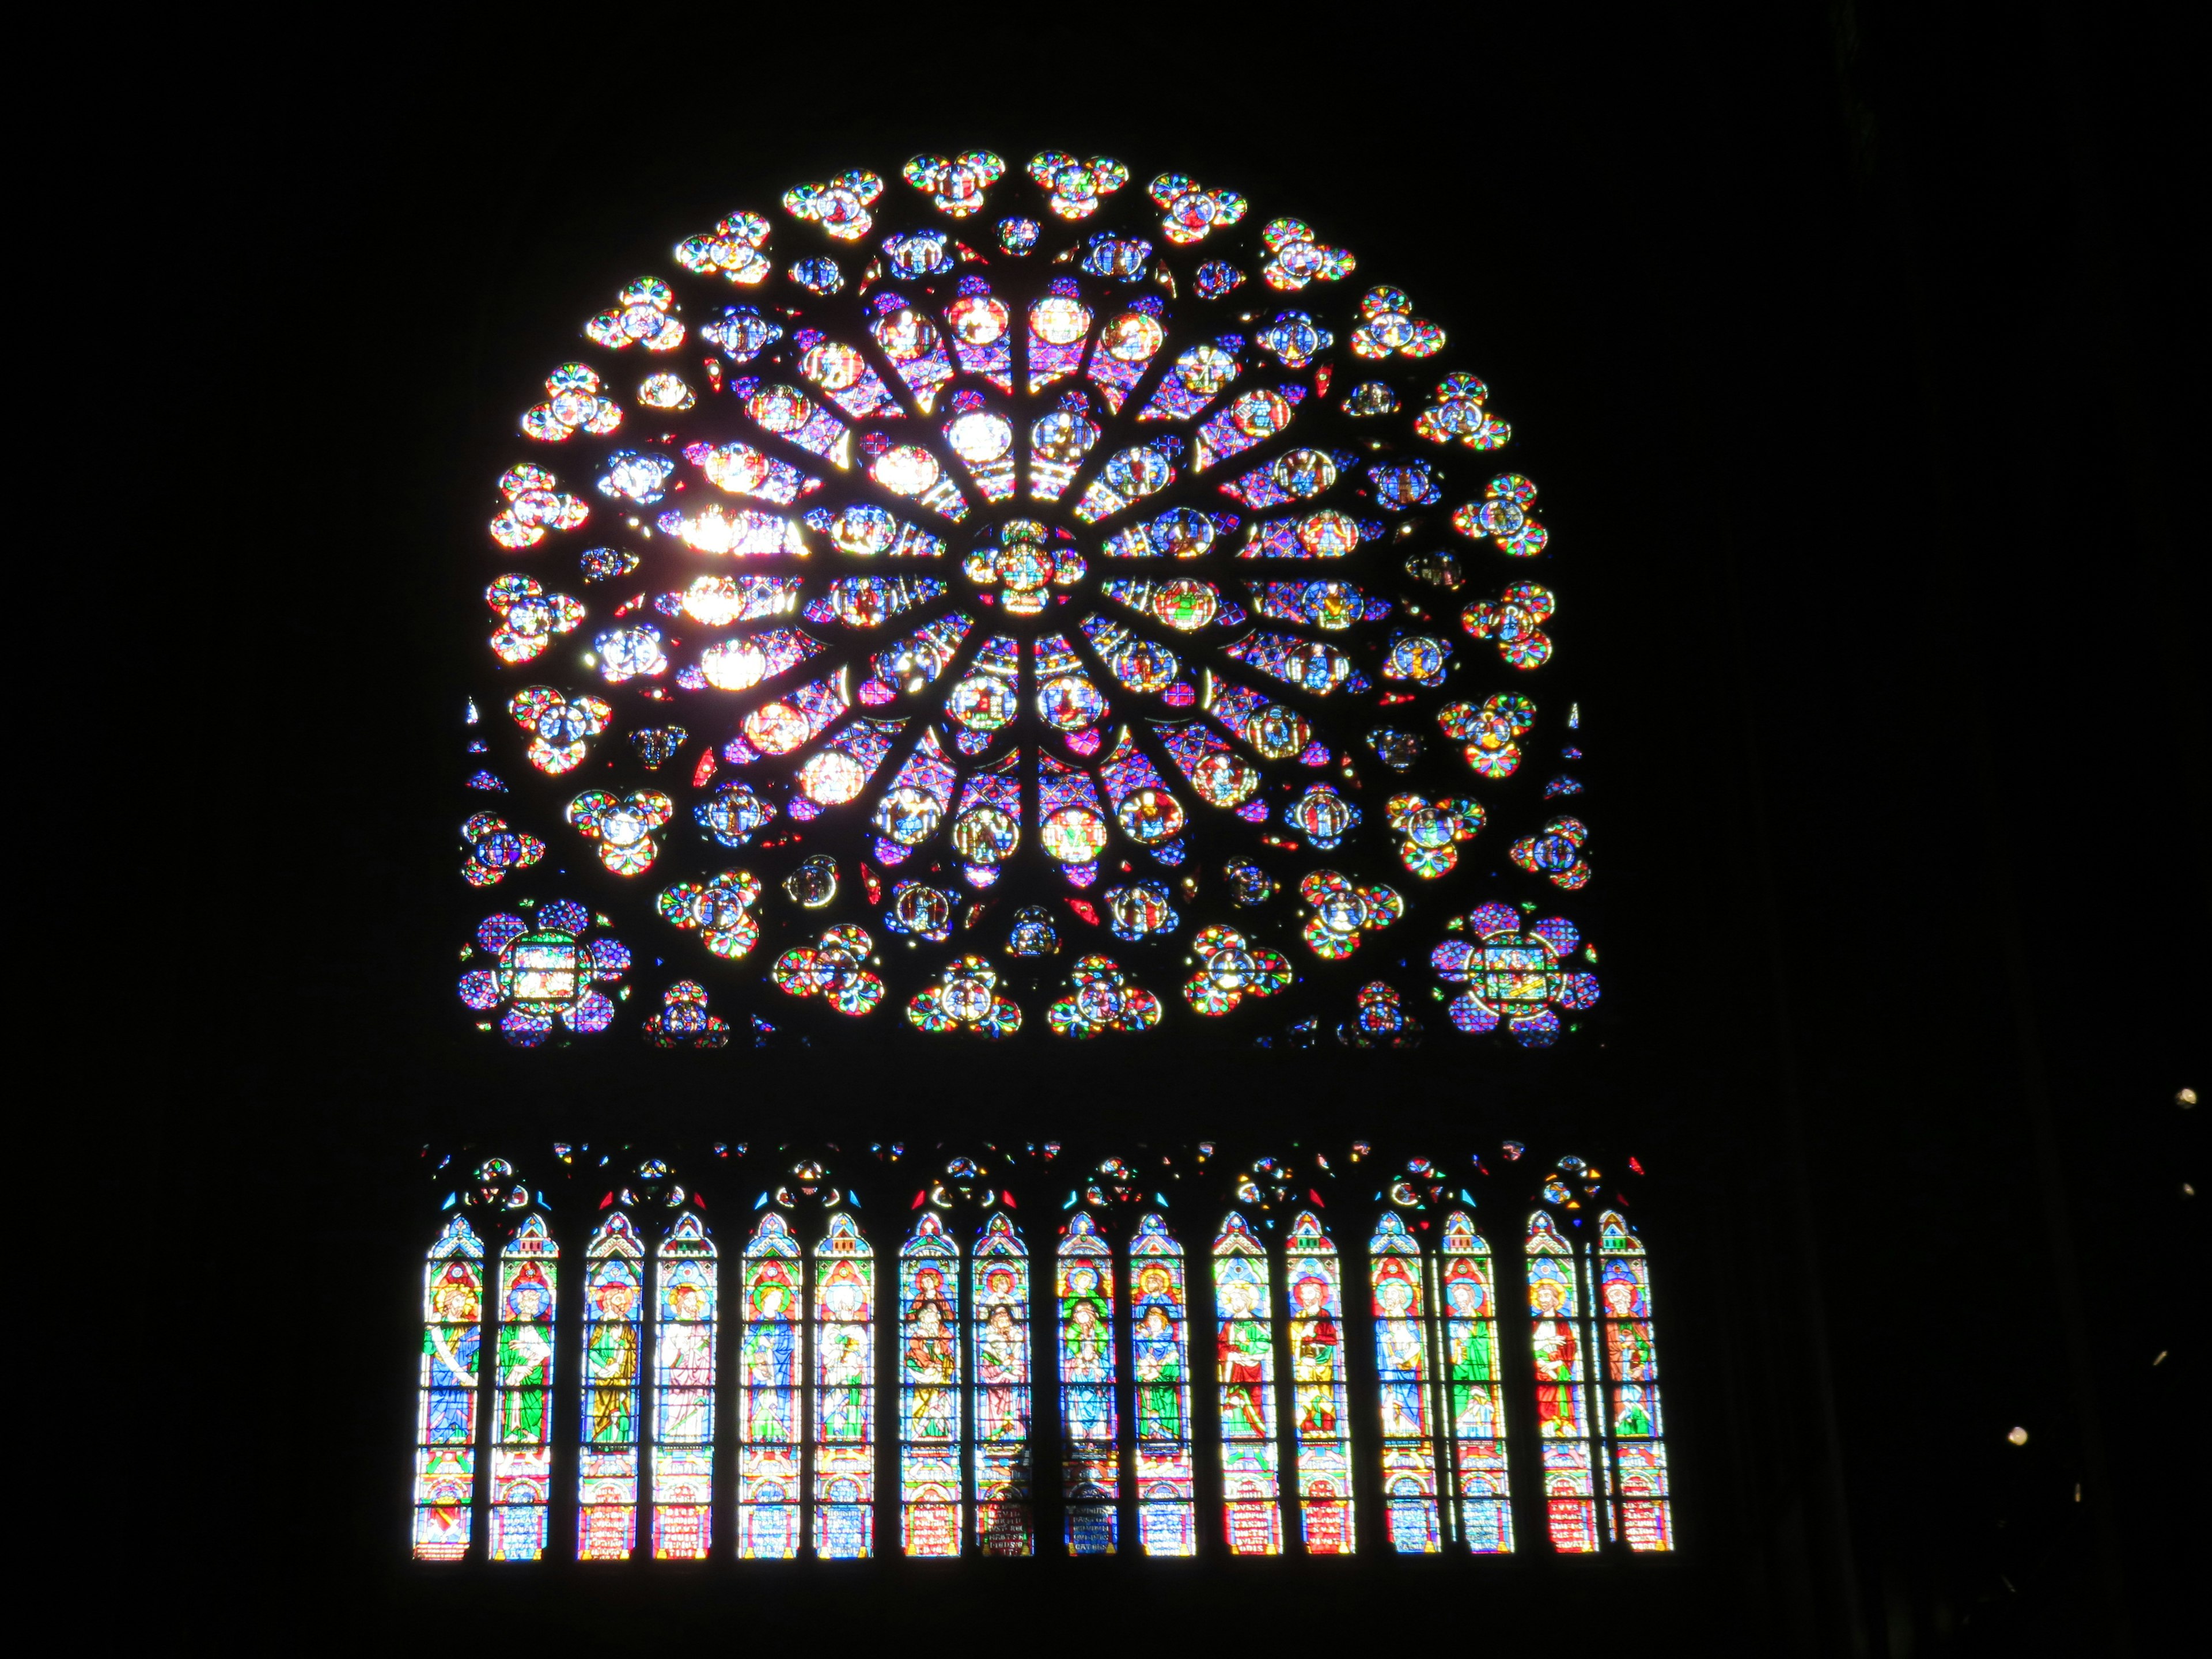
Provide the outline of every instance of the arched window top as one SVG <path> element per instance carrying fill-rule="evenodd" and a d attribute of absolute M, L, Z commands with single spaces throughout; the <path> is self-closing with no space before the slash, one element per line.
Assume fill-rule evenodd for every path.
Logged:
<path fill-rule="evenodd" d="M 1454 1211 L 1446 1217 L 1443 1224 L 1443 1249 L 1447 1254 L 1462 1255 L 1489 1254 L 1489 1246 L 1476 1228 L 1472 1218 L 1464 1211 Z"/>
<path fill-rule="evenodd" d="M 1577 1027 L 1599 994 L 1577 908 L 1593 878 L 1577 707 L 1559 674 L 1579 641 L 1521 437 L 1454 341 L 1465 307 L 1452 293 L 1413 295 L 1364 265 L 1317 202 L 1293 218 L 1219 184 L 1047 151 L 1023 167 L 983 151 L 796 185 L 683 238 L 665 265 L 577 296 L 579 330 L 518 385 L 510 452 L 484 488 L 483 645 L 470 706 L 459 872 L 473 900 L 459 996 L 482 1028 L 519 1045 L 639 1036 L 656 1048 L 733 1049 L 830 1029 L 926 1033 L 933 1040 L 1155 1042 L 1171 1030 L 1371 1048 L 1433 1040 L 1545 1047 Z"/>
<path fill-rule="evenodd" d="M 1250 1222 L 1242 1212 L 1232 1211 L 1226 1214 L 1214 1243 L 1215 1255 L 1265 1256 L 1266 1246 L 1254 1231 Z"/>
<path fill-rule="evenodd" d="M 1607 1210 L 1601 1214 L 1599 1249 L 1601 1255 L 1644 1255 L 1644 1244 L 1629 1222 L 1616 1211 Z"/>
<path fill-rule="evenodd" d="M 625 1212 L 617 1210 L 609 1214 L 595 1231 L 586 1250 L 587 1258 L 618 1257 L 633 1261 L 641 1261 L 643 1250 L 630 1218 Z"/>
<path fill-rule="evenodd" d="M 1571 1255 L 1573 1248 L 1560 1233 L 1556 1221 L 1547 1212 L 1538 1211 L 1532 1213 L 1529 1220 L 1527 1249 L 1530 1253 L 1546 1255 Z"/>
<path fill-rule="evenodd" d="M 1378 1221 L 1370 1242 L 1370 1250 L 1377 1254 L 1401 1255 L 1419 1255 L 1419 1248 L 1408 1231 L 1401 1217 L 1395 1212 L 1385 1212 Z"/>
<path fill-rule="evenodd" d="M 428 1252 L 428 1260 L 433 1263 L 453 1261 L 480 1261 L 483 1256 L 483 1243 L 465 1216 L 456 1214 L 448 1219 Z M 442 1278 L 445 1282 L 474 1282 L 473 1276 L 463 1273 L 457 1274 L 449 1270 Z"/>

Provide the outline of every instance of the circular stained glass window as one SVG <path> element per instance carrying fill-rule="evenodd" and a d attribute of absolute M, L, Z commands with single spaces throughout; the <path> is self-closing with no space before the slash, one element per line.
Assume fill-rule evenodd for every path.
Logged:
<path fill-rule="evenodd" d="M 1590 879 L 1573 708 L 1551 685 L 1557 603 L 1536 485 L 1510 459 L 1511 429 L 1437 319 L 1449 307 L 1373 279 L 1335 234 L 1186 176 L 1049 151 L 1020 167 L 981 151 L 801 185 L 678 242 L 665 268 L 615 285 L 524 411 L 488 529 L 486 674 L 472 702 L 466 878 L 525 928 L 535 907 L 586 902 L 624 948 L 764 1034 L 788 1011 L 985 1037 L 1130 1036 L 1215 1021 L 1370 1045 L 1458 1032 L 1547 1044 L 1595 1000 L 1592 951 L 1562 912 Z M 572 1026 L 645 1026 L 664 988 L 637 974 L 636 1007 Z"/>

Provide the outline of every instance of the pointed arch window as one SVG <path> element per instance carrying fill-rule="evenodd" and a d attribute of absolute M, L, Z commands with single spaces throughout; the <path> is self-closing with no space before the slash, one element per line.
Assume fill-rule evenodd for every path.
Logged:
<path fill-rule="evenodd" d="M 550 1488 L 550 1428 L 555 1362 L 554 1341 L 559 1249 L 541 1215 L 531 1214 L 518 1226 L 501 1252 L 499 1272 L 498 1330 L 494 1392 L 489 1553 L 495 1560 L 537 1560 L 546 1548 Z"/>
<path fill-rule="evenodd" d="M 1000 1211 L 989 1216 L 973 1253 L 970 1310 L 974 1376 L 976 1545 L 988 1555 L 1029 1555 L 1033 1550 L 1030 1352 L 1030 1267 L 1026 1246 L 1010 1217 Z"/>
<path fill-rule="evenodd" d="M 1294 1390 L 1297 1486 L 1304 1540 L 1308 1554 L 1351 1553 L 1353 1548 L 1350 1435 L 1346 1414 L 1343 1319 L 1338 1254 L 1316 1214 L 1304 1211 L 1295 1218 L 1289 1238 L 1286 1293 Z"/>
<path fill-rule="evenodd" d="M 1063 1492 L 1066 1502 L 1065 1542 L 1072 1555 L 1111 1554 L 1117 1547 L 1119 1418 L 1116 1400 L 1117 1372 L 1114 1331 L 1115 1279 L 1110 1249 L 1088 1211 L 1079 1211 L 1066 1225 L 1058 1254 L 1059 1357 L 1063 1431 Z"/>
<path fill-rule="evenodd" d="M 1607 1429 L 1621 1536 L 1632 1551 L 1668 1551 L 1674 1547 L 1653 1328 L 1648 1261 L 1642 1241 L 1623 1215 L 1608 1210 L 1600 1216 L 1598 1310 L 1602 1327 Z"/>
<path fill-rule="evenodd" d="M 483 1317 L 483 1245 L 465 1217 L 453 1216 L 427 1253 L 423 1304 L 423 1340 L 419 1375 L 412 1544 L 415 1558 L 429 1560 L 460 1559 L 466 1554 L 471 1540 L 476 1459 L 477 1414 Z"/>
<path fill-rule="evenodd" d="M 1430 1313 L 1430 1278 L 1420 1247 L 1395 1212 L 1384 1213 L 1370 1242 L 1370 1284 L 1379 1389 L 1382 1474 L 1391 1546 L 1401 1553 L 1432 1553 L 1440 1550 L 1442 1532 L 1437 1483 L 1435 1346 Z"/>
<path fill-rule="evenodd" d="M 959 1327 L 953 1299 L 958 1294 L 958 1251 L 936 1213 L 924 1212 L 900 1254 L 901 1339 L 900 1386 L 902 1547 L 909 1556 L 955 1556 L 960 1552 L 962 1497 Z"/>
<path fill-rule="evenodd" d="M 1271 1278 L 1267 1249 L 1242 1213 L 1229 1213 L 1212 1246 L 1224 1528 L 1232 1553 L 1275 1556 L 1282 1548 Z"/>
<path fill-rule="evenodd" d="M 1188 1322 L 1184 1253 L 1159 1214 L 1143 1216 L 1130 1247 L 1133 1308 L 1131 1352 L 1134 1386 L 1138 1527 L 1146 1554 L 1189 1557 L 1194 1550 L 1194 1510 Z"/>
<path fill-rule="evenodd" d="M 1605 1472 L 1594 1455 L 1587 1284 L 1581 1250 L 1561 1234 L 1553 1217 L 1540 1210 L 1531 1215 L 1525 1247 L 1536 1414 L 1549 1532 L 1553 1548 L 1564 1553 L 1587 1553 L 1598 1549 L 1600 1484 Z"/>
<path fill-rule="evenodd" d="M 675 1223 L 657 1252 L 655 1352 L 652 1484 L 653 1552 L 657 1559 L 705 1559 L 712 1547 L 719 1252 L 698 1217 L 686 1213 Z"/>
<path fill-rule="evenodd" d="M 1446 1218 L 1441 1255 L 1443 1344 L 1449 1412 L 1454 1524 L 1458 1536 L 1472 1553 L 1504 1553 L 1513 1550 L 1504 1395 L 1498 1360 L 1492 1257 L 1489 1245 L 1464 1212 L 1454 1212 Z"/>
<path fill-rule="evenodd" d="M 854 1559 L 872 1555 L 874 1484 L 874 1254 L 849 1213 L 832 1212 L 814 1258 L 815 1382 L 813 1433 L 814 1443 L 815 1553 L 821 1559 Z"/>
<path fill-rule="evenodd" d="M 744 1251 L 738 1392 L 738 1551 L 745 1559 L 795 1557 L 800 1542 L 802 1510 L 800 1409 L 804 1339 L 801 1250 L 782 1216 L 772 1212 L 762 1218 Z"/>
<path fill-rule="evenodd" d="M 640 1471 L 640 1395 L 641 1379 L 644 1252 L 628 1214 L 617 1210 L 596 1230 L 586 1250 L 583 1355 L 584 1372 L 579 1482 L 578 1555 L 584 1560 L 627 1560 L 635 1551 Z"/>

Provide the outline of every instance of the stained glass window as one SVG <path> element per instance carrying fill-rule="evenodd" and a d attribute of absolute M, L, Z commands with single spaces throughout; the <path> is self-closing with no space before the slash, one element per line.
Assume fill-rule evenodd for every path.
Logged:
<path fill-rule="evenodd" d="M 1304 1545 L 1310 1554 L 1349 1553 L 1353 1547 L 1349 1422 L 1346 1414 L 1343 1314 L 1338 1255 L 1317 1217 L 1310 1210 L 1297 1216 L 1289 1236 L 1286 1295 L 1292 1370 L 1297 1486 Z"/>
<path fill-rule="evenodd" d="M 1400 1553 L 1430 1553 L 1440 1549 L 1442 1532 L 1436 1480 L 1434 1334 L 1429 1315 L 1429 1280 L 1423 1253 L 1396 1212 L 1385 1212 L 1370 1242 L 1370 1286 L 1379 1392 L 1382 1487 L 1392 1547 Z"/>
<path fill-rule="evenodd" d="M 1555 1550 L 1583 1553 L 1598 1549 L 1600 1486 L 1607 1472 L 1594 1454 L 1589 1304 L 1583 1254 L 1561 1231 L 1553 1215 L 1540 1210 L 1531 1215 L 1525 1248 L 1537 1432 L 1540 1444 L 1548 1528 Z"/>
<path fill-rule="evenodd" d="M 559 1251 L 541 1215 L 532 1214 L 517 1227 L 501 1254 L 490 1498 L 489 1554 L 494 1560 L 538 1559 L 546 1549 L 550 1501 L 554 1340 Z"/>
<path fill-rule="evenodd" d="M 1513 1549 L 1504 1394 L 1499 1363 L 1492 1255 L 1487 1243 L 1465 1212 L 1455 1211 L 1445 1218 L 1441 1256 L 1443 1352 L 1449 1393 L 1455 1523 L 1460 1538 L 1474 1553 L 1497 1553 Z"/>
<path fill-rule="evenodd" d="M 744 1251 L 738 1392 L 738 1551 L 745 1559 L 795 1556 L 800 1544 L 802 1509 L 800 1412 L 805 1318 L 800 1249 L 781 1214 L 763 1217 Z"/>
<path fill-rule="evenodd" d="M 504 470 L 485 483 L 483 641 L 455 823 L 472 905 L 460 1000 L 481 1028 L 524 1047 L 630 1032 L 660 1048 L 729 1048 L 733 1030 L 890 1023 L 951 1041 L 1140 1041 L 1172 1024 L 1394 1047 L 1422 1035 L 1412 1000 L 1442 1002 L 1437 1036 L 1544 1047 L 1580 1026 L 1599 989 L 1573 906 L 1593 878 L 1591 823 L 1559 811 L 1580 789 L 1577 720 L 1556 678 L 1575 641 L 1533 480 L 1505 460 L 1515 437 L 1482 380 L 1454 362 L 1429 301 L 1367 276 L 1323 228 L 1264 212 L 1221 185 L 1048 151 L 1020 166 L 979 150 L 803 183 L 684 238 L 664 270 L 616 283 L 521 397 Z"/>
<path fill-rule="evenodd" d="M 1010 1217 L 1000 1211 L 988 1217 L 972 1254 L 970 1298 L 975 1412 L 975 1537 L 980 1551 L 989 1555 L 1029 1555 L 1033 1548 L 1030 1288 L 1027 1249 Z"/>
<path fill-rule="evenodd" d="M 705 1559 L 711 1551 L 714 1455 L 718 1263 L 716 1249 L 700 1218 L 687 1212 L 673 1224 L 657 1253 L 655 1296 L 656 1316 L 652 1481 L 653 1553 L 657 1559 Z"/>
<path fill-rule="evenodd" d="M 1643 1243 L 1623 1216 L 1608 1209 L 1599 1217 L 1599 1314 L 1602 1327 L 1608 1433 L 1622 1536 L 1631 1549 L 1642 1553 L 1673 1548 L 1670 1504 L 1653 1330 L 1648 1262 Z"/>
<path fill-rule="evenodd" d="M 594 1232 L 585 1254 L 584 1371 L 579 1480 L 578 1554 L 585 1560 L 627 1560 L 635 1549 L 639 1486 L 644 1249 L 627 1214 L 617 1209 Z"/>
<path fill-rule="evenodd" d="M 423 1337 L 419 1376 L 412 1540 L 416 1559 L 444 1561 L 465 1558 L 470 1546 L 476 1470 L 479 1356 L 483 1334 L 483 1245 L 464 1216 L 451 1218 L 428 1253 L 423 1293 Z"/>
<path fill-rule="evenodd" d="M 1184 1252 L 1158 1213 L 1144 1215 L 1130 1247 L 1133 1310 L 1131 1352 L 1134 1385 L 1138 1525 L 1142 1547 L 1147 1555 L 1188 1556 L 1195 1550 L 1193 1443 Z"/>
<path fill-rule="evenodd" d="M 1117 1371 L 1114 1328 L 1115 1279 L 1111 1251 L 1088 1211 L 1078 1211 L 1065 1227 L 1059 1251 L 1059 1343 L 1062 1430 L 1062 1480 L 1066 1504 L 1065 1542 L 1073 1555 L 1112 1553 L 1117 1542 L 1119 1416 L 1116 1400 Z"/>
<path fill-rule="evenodd" d="M 957 1249 L 937 1213 L 925 1211 L 902 1249 L 899 1261 L 901 1322 L 900 1387 L 902 1547 L 910 1556 L 958 1555 L 962 1532 L 962 1413 L 959 1325 L 956 1304 L 960 1278 Z"/>
<path fill-rule="evenodd" d="M 872 1251 L 850 1214 L 831 1213 L 814 1258 L 815 1382 L 814 1417 L 814 1550 L 821 1559 L 858 1559 L 872 1555 L 875 1469 L 874 1262 Z"/>
<path fill-rule="evenodd" d="M 1230 1549 L 1238 1554 L 1277 1555 L 1282 1549 L 1271 1274 L 1266 1246 L 1243 1215 L 1231 1212 L 1212 1246 L 1218 1379 L 1225 1529 Z"/>

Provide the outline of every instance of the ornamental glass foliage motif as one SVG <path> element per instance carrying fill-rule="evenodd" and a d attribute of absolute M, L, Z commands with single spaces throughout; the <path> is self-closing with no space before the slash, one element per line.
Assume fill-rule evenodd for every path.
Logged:
<path fill-rule="evenodd" d="M 474 892 L 458 992 L 476 1023 L 519 1045 L 618 1038 L 712 1049 L 783 1024 L 890 1027 L 966 1041 L 1139 1039 L 1174 1024 L 1261 1037 L 1290 1028 L 1359 1047 L 1408 1043 L 1423 1031 L 1533 1048 L 1562 1041 L 1598 998 L 1594 952 L 1572 913 L 1594 877 L 1575 709 L 1555 678 L 1574 641 L 1538 493 L 1489 389 L 1452 349 L 1450 295 L 1411 295 L 1366 268 L 1328 226 L 1261 210 L 1221 182 L 1048 150 L 1024 162 L 980 151 L 803 183 L 684 237 L 659 270 L 621 274 L 520 403 L 507 469 L 486 483 L 481 635 L 456 814 L 461 879 Z"/>

